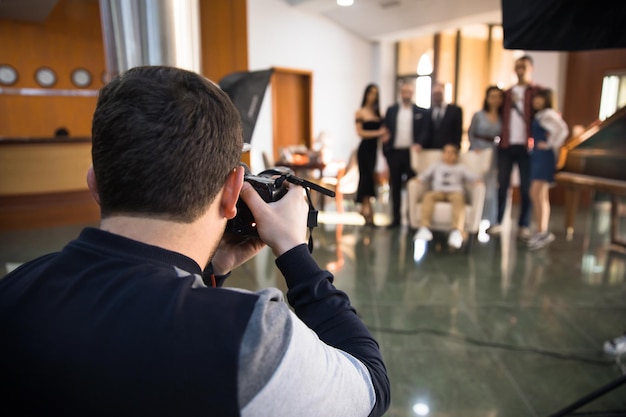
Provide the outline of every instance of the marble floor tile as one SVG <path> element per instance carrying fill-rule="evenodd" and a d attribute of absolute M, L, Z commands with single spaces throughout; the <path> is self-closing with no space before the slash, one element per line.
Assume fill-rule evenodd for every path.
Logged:
<path fill-rule="evenodd" d="M 328 211 L 320 215 L 321 223 L 313 232 L 315 245 L 313 255 L 320 265 L 334 272 L 336 286 L 348 294 L 358 313 L 378 340 L 385 358 L 392 386 L 392 404 L 387 416 L 485 417 L 548 416 L 626 373 L 626 354 L 619 362 L 602 354 L 602 342 L 626 331 L 626 256 L 615 255 L 607 250 L 609 227 L 606 205 L 598 204 L 578 212 L 574 236 L 569 240 L 563 230 L 563 209 L 553 208 L 552 227 L 557 239 L 542 251 L 531 251 L 511 233 L 496 237 L 482 236 L 469 252 L 448 250 L 444 242 L 416 243 L 407 227 L 392 229 L 363 227 L 354 211 L 341 215 Z M 0 233 L 0 267 L 11 267 L 40 255 L 61 249 L 65 243 L 76 236 L 84 225 L 57 228 Z M 257 257 L 234 272 L 225 285 L 253 290 L 271 286 L 287 291 L 270 250 L 264 250 Z M 580 409 L 585 412 L 626 411 L 626 384 Z"/>

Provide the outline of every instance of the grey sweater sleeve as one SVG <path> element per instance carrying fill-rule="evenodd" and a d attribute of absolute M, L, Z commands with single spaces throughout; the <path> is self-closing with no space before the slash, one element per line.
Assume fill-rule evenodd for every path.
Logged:
<path fill-rule="evenodd" d="M 310 254 L 305 244 L 296 247 L 284 254 L 276 260 L 277 265 L 285 277 L 289 289 L 287 297 L 297 316 L 326 344 L 342 350 L 358 360 L 367 367 L 376 395 L 376 403 L 369 416 L 381 416 L 390 405 L 390 387 L 386 369 L 377 343 L 365 325 L 357 315 L 347 295 L 333 286 L 333 276 L 327 271 L 320 268 Z"/>
<path fill-rule="evenodd" d="M 373 408 L 376 400 L 368 369 L 358 360 L 347 353 L 323 343 L 314 332 L 292 313 L 282 299 L 282 295 L 278 289 L 268 289 L 259 292 L 259 298 L 245 332 L 240 352 L 238 392 L 241 415 L 246 417 L 259 416 L 338 416 L 367 416 Z"/>

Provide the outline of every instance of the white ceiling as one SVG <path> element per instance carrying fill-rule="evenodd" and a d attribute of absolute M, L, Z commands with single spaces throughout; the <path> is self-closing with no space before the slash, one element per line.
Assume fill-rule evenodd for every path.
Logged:
<path fill-rule="evenodd" d="M 431 33 L 448 29 L 453 29 L 476 23 L 490 23 L 497 24 L 501 23 L 501 0 L 354 0 L 354 5 L 347 7 L 338 6 L 335 0 L 283 0 L 293 7 L 305 11 L 322 15 L 350 31 L 364 38 L 374 41 L 394 41 L 399 39 Z"/>
<path fill-rule="evenodd" d="M 354 0 L 354 4 L 349 7 L 338 6 L 335 0 L 283 0 L 294 8 L 324 16 L 350 31 L 366 39 L 374 41 L 393 41 L 449 29 L 454 29 L 476 23 L 501 23 L 501 0 Z M 58 0 L 0 0 L 0 19 L 35 21 L 45 21 Z"/>

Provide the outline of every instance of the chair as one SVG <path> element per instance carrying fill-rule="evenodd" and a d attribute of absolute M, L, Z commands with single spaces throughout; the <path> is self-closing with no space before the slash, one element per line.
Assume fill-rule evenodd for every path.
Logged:
<path fill-rule="evenodd" d="M 466 240 L 468 252 L 478 233 L 483 210 L 486 192 L 485 184 L 482 182 L 474 184 L 466 184 L 465 189 L 465 223 L 463 232 L 468 236 Z M 407 187 L 409 221 L 411 228 L 416 229 L 420 226 L 421 199 L 430 186 L 413 178 L 408 182 Z M 459 156 L 459 161 L 480 177 L 484 178 L 491 165 L 492 153 L 491 148 L 479 151 L 473 151 L 462 152 Z M 447 202 L 436 202 L 431 223 L 431 230 L 447 232 L 453 228 L 451 222 L 452 216 L 451 204 Z M 411 151 L 411 164 L 413 169 L 418 175 L 423 172 L 434 163 L 441 160 L 442 150 L 429 150 Z"/>
<path fill-rule="evenodd" d="M 348 163 L 340 163 L 335 171 L 336 171 L 336 175 L 323 175 L 320 179 L 315 182 L 324 187 L 333 190 L 336 194 L 335 199 L 337 212 L 340 213 L 344 212 L 344 197 L 347 195 L 352 195 L 356 194 L 359 180 L 359 171 L 358 166 L 357 155 L 356 150 L 351 153 Z M 320 206 L 323 210 L 324 201 L 322 197 Z M 327 168 L 331 168 L 332 162 L 328 164 Z"/>

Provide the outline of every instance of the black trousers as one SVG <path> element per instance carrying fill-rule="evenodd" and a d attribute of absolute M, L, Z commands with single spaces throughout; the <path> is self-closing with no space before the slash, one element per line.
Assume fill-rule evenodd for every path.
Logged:
<path fill-rule="evenodd" d="M 525 145 L 512 145 L 506 148 L 498 148 L 498 215 L 497 219 L 499 224 L 501 224 L 505 213 L 508 193 L 511 175 L 514 164 L 517 164 L 520 176 L 520 189 L 521 205 L 518 226 L 523 227 L 529 227 L 531 210 L 531 202 L 529 194 L 530 184 L 530 156 Z"/>
<path fill-rule="evenodd" d="M 389 182 L 391 194 L 392 206 L 392 225 L 401 225 L 401 193 L 403 187 L 409 179 L 415 176 L 415 174 L 411 168 L 410 157 L 410 150 L 408 149 L 394 149 L 386 152 L 385 155 L 389 169 Z"/>

